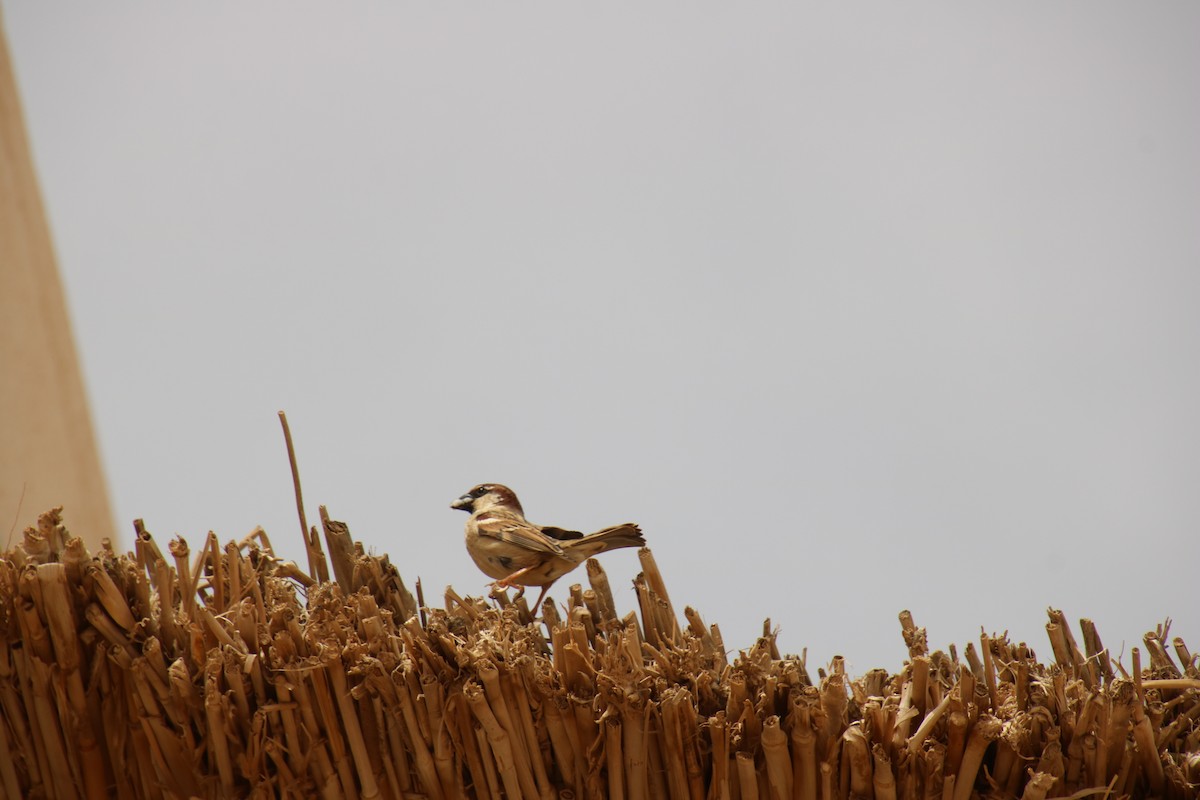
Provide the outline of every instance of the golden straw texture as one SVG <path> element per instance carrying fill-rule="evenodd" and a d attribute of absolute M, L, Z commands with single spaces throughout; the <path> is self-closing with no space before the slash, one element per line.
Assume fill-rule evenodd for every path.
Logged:
<path fill-rule="evenodd" d="M 0 558 L 0 797 L 106 798 L 557 798 L 689 798 L 693 800 L 816 800 L 1105 796 L 1195 798 L 1200 780 L 1200 663 L 1165 624 L 1147 635 L 1127 667 L 1111 660 L 1090 620 L 1081 624 L 1078 640 L 1061 611 L 1050 609 L 1047 627 L 1052 663 L 1042 664 L 1028 645 L 985 634 L 964 649 L 965 659 L 928 649 L 926 632 L 904 611 L 899 630 L 910 657 L 896 673 L 878 669 L 852 680 L 839 659 L 813 673 L 803 659 L 779 654 L 769 622 L 757 642 L 737 653 L 725 653 L 720 633 L 689 606 L 679 620 L 654 555 L 644 549 L 634 592 L 616 593 L 597 561 L 586 565 L 590 588 L 569 587 L 566 606 L 535 625 L 525 604 L 465 597 L 447 588 L 443 607 L 420 610 L 391 561 L 352 540 L 348 527 L 321 514 L 326 547 L 306 546 L 315 576 L 277 558 L 262 530 L 222 547 L 212 534 L 195 550 L 178 538 L 163 551 L 139 522 L 134 554 L 88 553 L 67 532 L 55 509 Z M 614 603 L 623 596 L 640 611 L 621 616 Z"/>

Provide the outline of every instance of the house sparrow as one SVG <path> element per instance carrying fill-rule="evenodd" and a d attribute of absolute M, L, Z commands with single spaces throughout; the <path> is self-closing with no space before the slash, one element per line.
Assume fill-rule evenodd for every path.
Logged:
<path fill-rule="evenodd" d="M 464 510 L 471 514 L 465 529 L 466 548 L 477 566 L 487 575 L 495 579 L 494 588 L 520 587 L 518 598 L 527 586 L 539 586 L 542 590 L 533 608 L 538 609 L 549 587 L 588 558 L 611 549 L 645 546 L 645 541 L 638 526 L 633 524 L 616 525 L 588 535 L 550 526 L 538 526 L 526 520 L 520 503 L 511 489 L 499 484 L 480 484 L 451 504 L 451 508 Z"/>

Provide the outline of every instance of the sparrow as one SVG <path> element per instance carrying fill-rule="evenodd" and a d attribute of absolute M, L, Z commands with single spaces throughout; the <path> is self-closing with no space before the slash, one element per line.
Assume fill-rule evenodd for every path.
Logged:
<path fill-rule="evenodd" d="M 549 587 L 557 580 L 594 555 L 613 549 L 644 546 L 645 542 L 639 526 L 629 523 L 609 527 L 591 534 L 549 526 L 538 526 L 526 520 L 521 504 L 512 490 L 500 484 L 480 484 L 453 502 L 451 508 L 467 511 L 471 515 L 465 526 L 465 541 L 468 552 L 481 571 L 497 580 L 491 585 L 498 589 L 519 585 L 518 599 L 526 586 L 540 586 L 542 591 L 533 607 L 538 610 Z"/>

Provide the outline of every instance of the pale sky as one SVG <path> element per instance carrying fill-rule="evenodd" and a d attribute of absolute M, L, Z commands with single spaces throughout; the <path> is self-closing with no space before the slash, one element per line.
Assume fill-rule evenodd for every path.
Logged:
<path fill-rule="evenodd" d="M 373 551 L 389 553 L 408 582 L 480 595 L 487 580 L 467 558 L 453 498 L 480 481 L 510 484 L 535 522 L 589 530 L 628 520 L 641 523 L 678 609 L 693 604 L 734 649 L 749 646 L 769 615 L 787 652 L 808 648 L 811 671 L 841 653 L 854 673 L 902 665 L 897 612 L 910 608 L 936 648 L 1007 630 L 1049 660 L 1045 607 L 1095 619 L 1105 643 L 1124 654 L 1167 615 L 1194 651 L 1200 647 L 1200 156 L 1200 7 L 1193 3 L 922 4 L 520 3 L 472 7 L 431 3 L 1 2 L 120 528 L 140 516 L 158 538 L 240 537 L 261 523 L 284 555 L 304 563 L 277 410 L 286 409 L 296 438 L 310 521 L 322 503 Z M 634 608 L 635 553 L 602 555 L 623 612 Z M 582 569 L 552 591 L 562 600 Z"/>

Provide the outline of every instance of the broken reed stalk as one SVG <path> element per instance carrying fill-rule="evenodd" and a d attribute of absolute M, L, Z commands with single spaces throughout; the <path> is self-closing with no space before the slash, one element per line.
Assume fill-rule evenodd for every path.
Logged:
<path fill-rule="evenodd" d="M 278 414 L 281 424 L 286 446 L 293 483 L 302 540 L 304 541 L 308 562 L 308 575 L 313 576 L 318 575 L 316 561 L 310 545 L 309 532 L 303 501 L 301 484 L 293 441 L 285 412 L 281 410 Z"/>
<path fill-rule="evenodd" d="M 263 531 L 222 546 L 212 533 L 194 554 L 180 537 L 170 542 L 166 558 L 147 529 L 138 524 L 135 555 L 87 554 L 50 511 L 0 563 L 0 797 L 188 797 L 457 798 L 647 798 L 848 800 L 852 797 L 961 800 L 1103 794 L 1184 798 L 1200 780 L 1200 665 L 1185 644 L 1160 625 L 1134 652 L 1130 669 L 1110 659 L 1090 621 L 1082 625 L 1082 653 L 1063 614 L 1051 609 L 1047 632 L 1056 663 L 1043 666 L 1025 644 L 985 634 L 964 650 L 966 661 L 928 650 L 926 633 L 905 612 L 900 628 L 911 657 L 896 675 L 877 669 L 851 681 L 838 657 L 812 686 L 804 660 L 780 656 L 769 622 L 755 645 L 729 657 L 718 632 L 689 607 L 679 621 L 651 552 L 643 549 L 636 597 L 642 614 L 619 614 L 607 574 L 594 559 L 586 565 L 590 588 L 570 586 L 565 617 L 549 602 L 538 628 L 524 605 L 498 598 L 496 605 L 446 589 L 445 608 L 420 608 L 387 558 L 372 556 L 322 509 L 322 524 L 337 580 L 320 579 L 275 556 Z"/>

